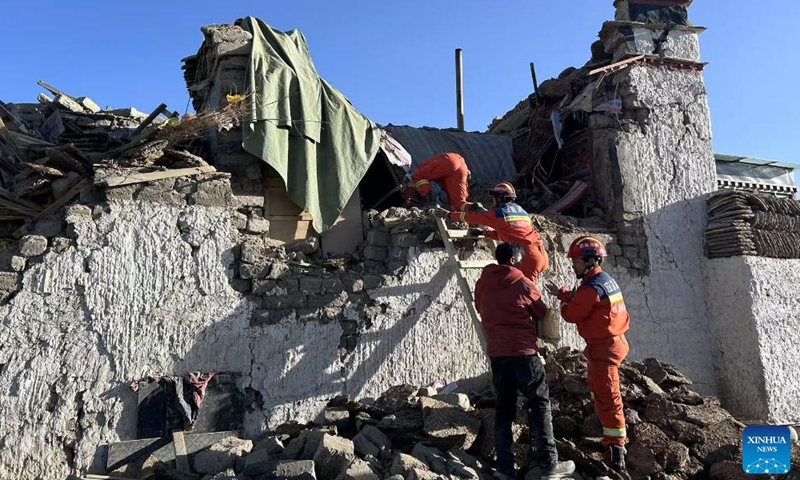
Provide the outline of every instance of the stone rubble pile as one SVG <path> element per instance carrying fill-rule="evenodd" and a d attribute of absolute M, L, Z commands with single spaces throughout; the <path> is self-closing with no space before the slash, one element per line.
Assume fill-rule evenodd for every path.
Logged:
<path fill-rule="evenodd" d="M 307 425 L 287 423 L 254 441 L 230 437 L 197 454 L 191 460 L 192 472 L 177 472 L 174 467 L 147 457 L 111 473 L 115 477 L 220 480 L 376 480 L 493 479 L 494 399 L 489 388 L 480 392 L 438 394 L 436 386 L 397 385 L 369 404 L 343 396 L 332 399 L 318 420 Z M 628 461 L 631 477 L 670 480 L 711 478 L 715 479 L 742 478 L 731 466 L 741 464 L 739 443 L 744 425 L 733 418 L 714 398 L 702 397 L 687 388 L 692 382 L 671 366 L 649 358 L 643 362 L 625 362 L 620 369 L 625 412 L 629 430 Z M 602 464 L 601 431 L 585 382 L 586 361 L 580 352 L 566 348 L 548 351 L 545 346 L 546 373 L 551 392 L 554 428 L 561 458 L 575 461 L 578 470 L 573 478 L 619 477 Z M 538 469 L 531 465 L 527 410 L 521 397 L 514 428 L 516 466 L 531 480 L 538 478 Z M 446 386 L 442 391 L 458 390 Z"/>

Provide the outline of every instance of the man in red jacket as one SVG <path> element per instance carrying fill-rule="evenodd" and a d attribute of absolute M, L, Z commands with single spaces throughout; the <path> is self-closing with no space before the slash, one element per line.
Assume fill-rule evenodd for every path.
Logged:
<path fill-rule="evenodd" d="M 629 327 L 630 320 L 619 285 L 610 275 L 602 270 L 601 265 L 607 254 L 602 243 L 593 237 L 580 237 L 571 244 L 567 257 L 572 259 L 574 274 L 583 281 L 574 293 L 550 283 L 547 290 L 562 302 L 561 314 L 565 321 L 576 325 L 578 332 L 587 344 L 584 353 L 588 361 L 587 383 L 594 401 L 595 412 L 603 427 L 603 445 L 607 448 L 606 459 L 614 470 L 625 473 L 625 458 L 626 428 L 619 379 L 618 367 L 630 351 L 625 335 Z"/>
<path fill-rule="evenodd" d="M 485 212 L 478 211 L 474 208 L 466 208 L 461 211 L 450 211 L 449 216 L 452 220 L 491 227 L 492 230 L 473 229 L 469 232 L 476 235 L 482 234 L 489 238 L 504 242 L 514 243 L 522 246 L 524 254 L 522 262 L 519 267 L 527 278 L 535 281 L 549 266 L 549 259 L 540 235 L 533 227 L 530 217 L 524 209 L 515 203 L 516 197 L 515 189 L 509 182 L 502 182 L 494 187 L 490 192 L 495 208 Z"/>
<path fill-rule="evenodd" d="M 496 395 L 495 443 L 498 473 L 513 479 L 517 479 L 512 450 L 512 424 L 516 416 L 517 391 L 521 392 L 529 401 L 531 438 L 535 444 L 542 480 L 546 480 L 571 475 L 576 468 L 573 462 L 559 462 L 553 433 L 551 408 L 542 360 L 538 354 L 536 321 L 543 319 L 547 311 L 536 285 L 522 274 L 518 267 L 522 261 L 523 253 L 519 245 L 503 243 L 496 248 L 495 256 L 498 264 L 485 267 L 475 287 L 475 305 L 481 317 Z"/>
<path fill-rule="evenodd" d="M 446 192 L 451 210 L 459 211 L 468 199 L 468 185 L 470 174 L 469 170 L 463 157 L 457 153 L 449 152 L 431 157 L 423 162 L 412 175 L 412 179 L 407 188 L 405 198 L 406 204 L 410 206 L 413 196 L 417 192 L 430 203 L 432 203 L 430 182 L 434 181 Z"/>

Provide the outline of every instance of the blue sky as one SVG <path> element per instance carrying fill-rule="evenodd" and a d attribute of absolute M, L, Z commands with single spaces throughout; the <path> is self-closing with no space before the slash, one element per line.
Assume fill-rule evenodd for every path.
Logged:
<path fill-rule="evenodd" d="M 102 106 L 117 108 L 132 106 L 147 113 L 162 102 L 183 113 L 188 101 L 179 60 L 196 52 L 203 38 L 199 27 L 215 23 L 229 23 L 242 16 L 253 15 L 282 30 L 301 29 L 306 37 L 319 74 L 346 95 L 359 110 L 376 122 L 441 127 L 455 127 L 454 48 L 464 50 L 465 116 L 467 130 L 484 130 L 494 117 L 503 114 L 532 92 L 528 63 L 535 60 L 540 82 L 559 74 L 565 67 L 584 65 L 603 22 L 614 18 L 613 0 L 538 1 L 406 0 L 400 2 L 295 0 L 284 2 L 154 1 L 120 2 L 40 0 L 34 3 L 5 0 L 0 25 L 5 42 L 0 78 L 0 99 L 9 102 L 34 102 L 41 90 L 35 83 L 41 79 L 75 96 L 89 96 Z M 690 11 L 692 23 L 709 28 L 701 37 L 702 60 L 710 63 L 705 72 L 710 99 L 715 152 L 800 163 L 800 121 L 794 110 L 800 102 L 796 81 L 800 73 L 800 1 L 770 0 L 768 8 L 758 8 L 758 3 L 741 0 L 714 1 L 696 0 Z"/>

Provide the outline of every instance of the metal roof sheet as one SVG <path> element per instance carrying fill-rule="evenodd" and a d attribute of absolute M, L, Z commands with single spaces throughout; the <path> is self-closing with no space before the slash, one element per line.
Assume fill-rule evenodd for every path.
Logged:
<path fill-rule="evenodd" d="M 412 159 L 412 170 L 416 168 L 427 159 L 438 154 L 448 152 L 454 152 L 463 156 L 472 174 L 474 181 L 487 184 L 510 180 L 516 173 L 513 157 L 512 139 L 510 136 L 489 134 L 426 129 L 406 126 L 398 126 L 390 125 L 383 128 L 406 149 Z"/>
<path fill-rule="evenodd" d="M 716 161 L 724 162 L 739 163 L 755 165 L 771 166 L 794 170 L 800 170 L 800 164 L 797 164 L 785 162 L 780 162 L 772 160 L 753 158 L 754 157 L 737 156 L 715 153 L 714 156 Z"/>

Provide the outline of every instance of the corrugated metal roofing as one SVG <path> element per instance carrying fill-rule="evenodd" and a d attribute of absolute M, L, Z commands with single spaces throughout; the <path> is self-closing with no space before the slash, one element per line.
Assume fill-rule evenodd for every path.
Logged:
<path fill-rule="evenodd" d="M 796 164 L 771 160 L 761 159 L 751 157 L 737 156 L 715 153 L 715 160 L 719 162 L 740 163 L 754 165 L 758 165 L 771 166 L 794 170 L 800 170 L 800 165 Z"/>
<path fill-rule="evenodd" d="M 512 141 L 511 136 L 439 130 L 431 130 L 406 126 L 398 126 L 390 125 L 385 128 L 405 149 L 412 157 L 412 170 L 416 168 L 427 159 L 438 154 L 448 152 L 454 152 L 463 156 L 473 176 L 473 181 L 483 184 L 490 184 L 510 180 L 517 173 L 513 159 Z"/>

